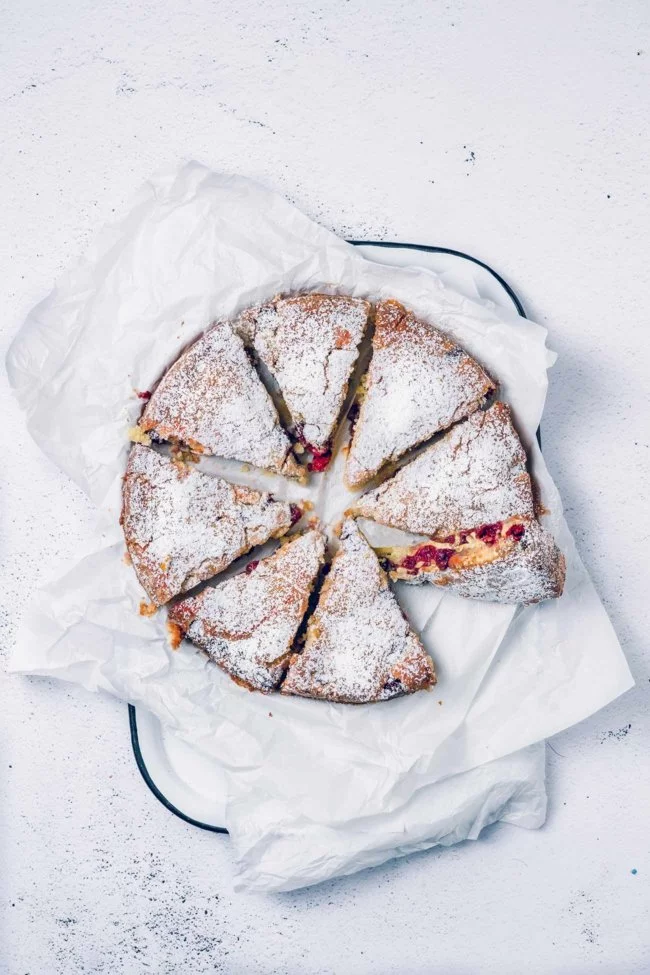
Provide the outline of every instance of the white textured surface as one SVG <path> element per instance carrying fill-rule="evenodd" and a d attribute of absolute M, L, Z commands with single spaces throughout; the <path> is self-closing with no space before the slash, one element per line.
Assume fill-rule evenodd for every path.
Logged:
<path fill-rule="evenodd" d="M 565 499 L 568 519 L 626 650 L 639 686 L 607 710 L 553 741 L 549 757 L 550 812 L 547 827 L 534 833 L 498 826 L 476 844 L 425 854 L 307 892 L 266 898 L 232 894 L 228 840 L 192 829 L 169 815 L 144 788 L 130 754 L 124 706 L 46 681 L 2 679 L 4 830 L 0 868 L 7 919 L 0 949 L 0 971 L 15 975 L 90 973 L 362 973 L 649 972 L 650 857 L 647 830 L 650 673 L 645 620 L 649 457 L 647 195 L 647 94 L 650 81 L 650 10 L 639 0 L 588 5 L 455 2 L 316 3 L 312 6 L 168 0 L 158 5 L 28 1 L 3 12 L 1 114 L 3 224 L 0 269 L 5 344 L 57 275 L 150 172 L 190 154 L 220 169 L 242 172 L 279 189 L 332 229 L 349 236 L 436 242 L 470 251 L 499 269 L 520 292 L 533 319 L 549 326 L 559 361 L 553 372 L 543 431 L 547 461 Z M 2 584 L 4 650 L 12 638 L 22 596 L 34 580 L 49 577 L 83 548 L 94 515 L 82 497 L 23 437 L 21 418 L 3 390 L 5 487 Z"/>

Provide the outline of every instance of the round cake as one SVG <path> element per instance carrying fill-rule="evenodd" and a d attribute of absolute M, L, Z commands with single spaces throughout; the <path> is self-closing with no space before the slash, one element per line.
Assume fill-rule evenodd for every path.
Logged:
<path fill-rule="evenodd" d="M 538 521 L 527 460 L 510 407 L 496 399 L 498 384 L 471 355 L 441 329 L 393 300 L 373 302 L 340 294 L 302 293 L 278 296 L 240 313 L 234 321 L 216 321 L 179 355 L 153 387 L 136 428 L 123 483 L 122 523 L 129 559 L 146 596 L 139 611 L 148 614 L 165 605 L 172 647 L 187 639 L 244 689 L 350 705 L 370 704 L 431 688 L 436 682 L 435 665 L 399 605 L 400 584 L 430 583 L 464 598 L 507 603 L 534 603 L 562 595 L 566 563 L 550 532 Z M 409 537 L 373 549 L 363 530 L 363 518 Z M 217 476 L 201 459 L 204 455 L 231 466 Z M 273 475 L 274 492 L 260 488 Z M 358 368 L 368 352 L 365 372 Z"/>

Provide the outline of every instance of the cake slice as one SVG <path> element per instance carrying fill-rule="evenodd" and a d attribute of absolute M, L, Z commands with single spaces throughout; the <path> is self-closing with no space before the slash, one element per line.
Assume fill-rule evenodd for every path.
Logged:
<path fill-rule="evenodd" d="M 121 520 L 129 554 L 138 579 L 155 605 L 162 605 L 174 596 L 219 572 L 245 552 L 271 538 L 283 535 L 302 514 L 301 507 L 275 500 L 268 494 L 231 484 L 220 478 L 206 475 L 183 463 L 174 461 L 150 448 L 137 444 L 132 447 L 123 484 L 123 502 Z"/>
<path fill-rule="evenodd" d="M 342 295 L 298 294 L 284 298 L 276 298 L 260 307 L 246 310 L 238 319 L 237 328 L 246 344 L 250 345 L 276 381 L 290 415 L 294 434 L 314 456 L 311 469 L 324 470 L 331 454 L 331 445 L 348 387 L 349 378 L 359 353 L 359 346 L 366 331 L 371 306 L 367 301 Z"/>
<path fill-rule="evenodd" d="M 360 497 L 351 510 L 355 514 L 404 531 L 431 536 L 446 535 L 461 530 L 505 520 L 513 516 L 533 518 L 534 508 L 530 478 L 526 469 L 526 456 L 513 424 L 509 407 L 500 401 L 485 411 L 476 411 L 466 420 L 456 425 L 440 440 L 432 445 L 376 489 Z"/>
<path fill-rule="evenodd" d="M 285 543 L 269 558 L 249 563 L 245 571 L 212 588 L 206 588 L 197 596 L 186 598 L 169 608 L 168 621 L 200 648 L 238 683 L 252 690 L 268 692 L 276 688 L 282 679 L 297 631 L 307 610 L 309 597 L 318 575 L 324 557 L 325 543 L 323 534 L 315 528 Z"/>
<path fill-rule="evenodd" d="M 431 325 L 421 320 L 395 300 L 385 300 L 376 305 L 372 360 L 363 382 L 363 392 L 346 463 L 346 481 L 351 488 L 360 487 L 374 477 L 385 465 L 396 461 L 407 451 L 474 412 L 495 389 L 494 383 L 475 360 L 447 336 Z"/>
<path fill-rule="evenodd" d="M 344 522 L 340 537 L 341 544 L 323 585 L 317 607 L 308 624 L 303 652 L 291 658 L 287 675 L 281 687 L 283 693 L 338 702 L 359 704 L 380 701 L 428 687 L 436 682 L 433 663 L 402 613 L 375 554 L 352 519 Z"/>
<path fill-rule="evenodd" d="M 151 396 L 139 421 L 140 430 L 158 440 L 177 442 L 188 446 L 192 451 L 240 461 L 274 472 L 296 477 L 302 476 L 303 470 L 292 455 L 290 441 L 281 427 L 273 402 L 247 356 L 242 340 L 228 321 L 219 321 L 187 348 L 163 376 Z"/>
<path fill-rule="evenodd" d="M 461 531 L 446 538 L 408 547 L 393 547 L 376 550 L 389 569 L 391 578 L 415 583 L 428 582 L 442 587 L 459 596 L 494 602 L 527 604 L 558 597 L 562 594 L 565 578 L 565 560 L 551 534 L 533 519 L 513 517 L 501 522 L 483 525 L 471 531 Z"/>

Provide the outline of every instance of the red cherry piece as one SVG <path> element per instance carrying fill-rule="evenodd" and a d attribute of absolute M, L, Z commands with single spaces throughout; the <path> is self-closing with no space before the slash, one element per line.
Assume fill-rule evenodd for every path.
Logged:
<path fill-rule="evenodd" d="M 443 570 L 447 568 L 450 560 L 454 553 L 454 549 L 447 549 L 441 548 L 431 545 L 426 545 L 419 548 L 413 553 L 407 556 L 402 563 L 402 567 L 409 571 L 428 566 L 434 563 L 439 569 Z"/>
<path fill-rule="evenodd" d="M 144 391 L 138 391 L 137 394 L 138 398 L 142 399 L 143 400 L 149 400 L 152 394 L 150 391 L 146 390 Z"/>
<path fill-rule="evenodd" d="M 324 452 L 322 453 L 315 454 L 313 460 L 307 465 L 310 472 L 323 472 L 328 466 L 332 456 L 331 452 Z"/>
<path fill-rule="evenodd" d="M 511 526 L 506 532 L 506 535 L 513 538 L 517 541 L 521 540 L 525 533 L 525 527 L 523 524 L 517 523 Z"/>
<path fill-rule="evenodd" d="M 257 568 L 259 564 L 259 560 L 253 560 L 247 564 L 245 570 L 246 574 L 250 574 Z"/>
<path fill-rule="evenodd" d="M 410 555 L 406 556 L 403 560 L 401 564 L 404 569 L 410 572 L 416 572 L 417 570 L 416 566 L 417 560 L 417 552 Z"/>
<path fill-rule="evenodd" d="M 300 519 L 302 516 L 303 512 L 299 505 L 291 504 L 290 506 L 291 526 L 295 525 Z"/>
<path fill-rule="evenodd" d="M 482 526 L 476 530 L 476 537 L 489 546 L 496 544 L 503 526 L 501 521 L 491 524 L 487 524 Z"/>
<path fill-rule="evenodd" d="M 448 568 L 449 562 L 454 553 L 454 549 L 436 549 L 436 554 L 434 558 L 437 566 L 441 570 L 445 570 Z"/>

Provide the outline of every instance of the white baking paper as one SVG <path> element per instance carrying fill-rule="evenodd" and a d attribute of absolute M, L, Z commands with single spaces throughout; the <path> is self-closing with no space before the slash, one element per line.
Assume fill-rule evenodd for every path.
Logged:
<path fill-rule="evenodd" d="M 552 363 L 544 328 L 459 295 L 429 270 L 385 266 L 364 260 L 355 249 L 313 222 L 279 196 L 246 179 L 216 174 L 195 163 L 145 184 L 127 217 L 105 231 L 87 256 L 30 315 L 8 355 L 8 372 L 32 434 L 41 447 L 98 505 L 98 549 L 59 580 L 34 594 L 12 664 L 16 672 L 54 676 L 106 691 L 148 708 L 186 740 L 223 763 L 228 783 L 227 820 L 237 860 L 239 886 L 261 890 L 287 890 L 357 870 L 410 851 L 472 837 L 495 818 L 537 827 L 544 817 L 543 740 L 592 713 L 632 686 L 632 679 L 610 623 L 577 554 L 555 489 L 533 436 L 545 405 L 547 367 Z M 440 682 L 433 691 L 362 708 L 255 694 L 242 690 L 187 644 L 174 653 L 168 646 L 163 612 L 150 619 L 137 614 L 143 592 L 126 563 L 118 522 L 120 482 L 128 449 L 127 432 L 143 406 L 136 392 L 149 389 L 182 347 L 214 320 L 282 291 L 325 289 L 372 297 L 396 297 L 449 332 L 499 379 L 502 397 L 512 405 L 548 514 L 545 520 L 567 557 L 567 585 L 563 598 L 534 607 L 518 608 L 461 600 L 428 587 L 397 587 L 400 600 L 435 660 Z M 334 518 L 350 497 L 336 486 L 341 460 L 310 489 L 321 514 Z M 292 497 L 301 488 L 208 459 L 204 465 Z"/>

